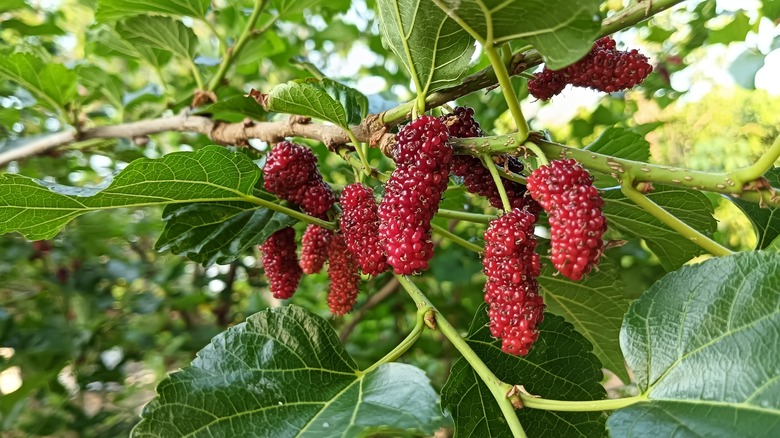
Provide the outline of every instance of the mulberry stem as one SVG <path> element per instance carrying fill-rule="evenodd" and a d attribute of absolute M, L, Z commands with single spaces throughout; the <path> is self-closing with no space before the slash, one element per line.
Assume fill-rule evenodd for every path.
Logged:
<path fill-rule="evenodd" d="M 508 212 L 512 210 L 511 204 L 510 202 L 500 175 L 490 155 L 485 154 L 480 157 L 484 165 L 489 171 L 493 179 L 502 202 L 502 205 L 505 212 Z"/>
<path fill-rule="evenodd" d="M 434 311 L 432 306 L 424 306 L 417 309 L 415 325 L 407 337 L 392 350 L 387 354 L 362 372 L 363 374 L 367 374 L 383 364 L 395 361 L 397 359 L 407 351 L 420 337 L 425 327 L 425 318 L 428 313 Z"/>

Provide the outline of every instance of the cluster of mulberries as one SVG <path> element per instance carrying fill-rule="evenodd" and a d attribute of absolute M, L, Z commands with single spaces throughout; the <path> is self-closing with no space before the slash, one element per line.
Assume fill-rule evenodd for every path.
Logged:
<path fill-rule="evenodd" d="M 466 155 L 457 155 L 452 159 L 451 171 L 454 175 L 463 178 L 465 186 L 469 192 L 487 198 L 493 207 L 502 208 L 502 202 L 496 185 L 489 171 L 478 158 Z M 453 113 L 441 117 L 442 122 L 447 126 L 450 137 L 461 138 L 469 138 L 482 136 L 482 132 L 478 123 L 474 118 L 474 112 L 472 108 L 456 107 Z M 500 178 L 512 208 L 527 208 L 538 215 L 540 208 L 527 194 L 525 186 L 505 178 Z M 523 172 L 522 164 L 509 157 L 508 162 L 510 170 L 516 173 Z"/>
<path fill-rule="evenodd" d="M 328 259 L 328 246 L 333 235 L 333 231 L 315 225 L 309 224 L 301 239 L 301 256 L 299 264 L 305 274 L 314 274 L 320 272 L 325 263 Z"/>
<path fill-rule="evenodd" d="M 324 182 L 318 170 L 316 155 L 308 148 L 288 141 L 284 141 L 277 144 L 268 155 L 264 169 L 264 188 L 282 199 L 298 204 L 307 214 L 323 219 L 336 200 L 331 188 Z"/>
<path fill-rule="evenodd" d="M 579 280 L 596 266 L 603 251 L 602 236 L 606 230 L 606 220 L 602 212 L 603 200 L 593 184 L 590 174 L 574 159 L 552 160 L 549 165 L 538 168 L 527 178 L 527 187 L 532 196 L 543 208 L 548 213 L 551 233 L 551 261 L 558 271 L 572 280 Z"/>
<path fill-rule="evenodd" d="M 388 266 L 386 261 L 385 250 L 379 238 L 379 220 L 377 204 L 374 199 L 372 190 L 358 182 L 345 187 L 342 192 L 340 202 L 343 212 L 340 222 L 340 227 L 349 250 L 355 255 L 362 271 L 366 274 L 377 275 L 387 270 Z"/>
<path fill-rule="evenodd" d="M 359 271 L 359 267 L 352 254 L 349 250 L 343 236 L 339 233 L 335 233 L 331 239 L 328 247 L 329 259 L 328 275 L 330 280 L 330 287 L 327 300 L 330 311 L 335 315 L 343 315 L 349 312 L 355 304 L 359 290 L 360 280 Z"/>
<path fill-rule="evenodd" d="M 485 233 L 484 271 L 487 278 L 484 297 L 489 306 L 489 314 L 491 335 L 502 340 L 502 350 L 510 354 L 525 356 L 538 337 L 537 325 L 543 320 L 544 305 L 539 292 L 539 285 L 536 279 L 540 273 L 540 262 L 539 255 L 535 253 L 537 243 L 534 233 L 535 216 L 526 210 L 515 209 L 492 221 Z"/>
<path fill-rule="evenodd" d="M 273 233 L 260 247 L 263 254 L 263 263 L 269 282 L 269 288 L 275 298 L 282 299 L 290 298 L 296 290 L 303 272 L 299 266 L 296 251 L 295 232 L 293 228 L 287 227 Z"/>
<path fill-rule="evenodd" d="M 610 37 L 603 37 L 594 43 L 592 50 L 583 58 L 575 63 L 563 69 L 555 71 L 546 68 L 532 80 L 528 84 L 529 92 L 538 99 L 547 100 L 558 94 L 569 84 L 581 87 L 586 87 L 609 93 L 630 88 L 640 83 L 651 73 L 652 69 L 647 57 L 641 54 L 635 49 L 628 51 L 617 50 L 615 41 Z"/>
<path fill-rule="evenodd" d="M 438 210 L 439 203 L 447 185 L 452 153 L 452 149 L 448 142 L 447 127 L 436 117 L 423 115 L 402 128 L 396 136 L 396 143 L 393 147 L 392 156 L 397 166 L 385 188 L 385 193 L 377 212 L 380 219 L 379 232 L 380 238 L 384 244 L 388 264 L 399 274 L 413 274 L 427 269 L 429 260 L 433 255 L 433 246 L 430 221 Z"/>

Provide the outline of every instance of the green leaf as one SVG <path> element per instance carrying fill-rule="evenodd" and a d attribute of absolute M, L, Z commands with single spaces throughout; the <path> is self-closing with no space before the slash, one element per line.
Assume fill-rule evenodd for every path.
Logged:
<path fill-rule="evenodd" d="M 103 209 L 184 203 L 224 201 L 248 201 L 253 188 L 261 173 L 260 169 L 245 155 L 231 152 L 220 146 L 208 146 L 196 152 L 182 152 L 172 153 L 158 159 L 140 159 L 131 163 L 104 188 L 76 188 L 49 183 L 14 174 L 0 174 L 0 234 L 17 231 L 32 240 L 52 238 L 70 220 L 86 212 Z"/>
<path fill-rule="evenodd" d="M 746 252 L 730 256 L 710 259 L 700 264 L 685 267 L 664 277 L 633 304 L 625 318 L 621 336 L 621 345 L 639 387 L 649 400 L 614 412 L 607 423 L 613 437 L 700 436 L 711 438 L 760 436 L 765 437 L 780 436 L 780 348 L 780 282 L 777 275 L 780 270 L 780 254 L 769 252 Z"/>
<path fill-rule="evenodd" d="M 593 152 L 620 158 L 636 161 L 647 162 L 650 157 L 650 146 L 643 136 L 629 129 L 618 127 L 609 127 L 593 142 L 584 148 Z"/>
<path fill-rule="evenodd" d="M 762 207 L 755 203 L 749 202 L 736 198 L 729 198 L 734 202 L 736 206 L 742 210 L 752 223 L 756 232 L 757 240 L 756 249 L 766 249 L 780 234 L 780 213 L 777 208 L 771 207 Z M 773 168 L 767 172 L 764 176 L 774 188 L 780 186 L 780 168 Z"/>
<path fill-rule="evenodd" d="M 31 93 L 42 100 L 42 104 L 53 110 L 60 110 L 70 103 L 76 93 L 76 73 L 61 64 L 47 63 L 34 55 L 27 53 L 16 53 L 9 56 L 0 56 L 0 76 L 17 83 Z"/>
<path fill-rule="evenodd" d="M 267 114 L 254 98 L 241 95 L 237 95 L 206 106 L 197 108 L 194 113 L 199 114 L 207 113 L 212 114 L 213 118 L 218 120 L 231 119 L 230 121 L 239 121 L 247 117 L 257 120 L 264 120 Z"/>
<path fill-rule="evenodd" d="M 628 384 L 629 380 L 619 342 L 619 337 L 622 321 L 630 303 L 624 291 L 626 286 L 618 274 L 618 267 L 606 259 L 602 259 L 596 272 L 592 272 L 581 281 L 573 282 L 561 276 L 546 256 L 541 275 L 538 279 L 547 309 L 551 312 L 562 316 L 593 345 L 593 352 L 607 369 L 611 370 L 622 380 Z M 544 254 L 545 250 L 540 247 L 540 253 Z"/>
<path fill-rule="evenodd" d="M 193 59 L 196 53 L 198 40 L 192 30 L 179 21 L 166 17 L 138 16 L 125 20 L 119 30 L 120 36 L 131 44 L 144 46 L 154 49 L 172 52 L 176 56 L 186 59 Z"/>
<path fill-rule="evenodd" d="M 94 65 L 84 65 L 77 68 L 78 82 L 91 92 L 90 96 L 98 95 L 103 97 L 117 108 L 123 107 L 123 98 L 126 88 L 121 78 L 111 74 L 99 67 Z"/>
<path fill-rule="evenodd" d="M 483 44 L 499 44 L 516 39 L 520 39 L 533 45 L 542 56 L 548 68 L 559 69 L 574 63 L 589 52 L 600 31 L 599 0 L 584 0 L 578 1 L 560 0 L 432 0 L 450 15 L 458 18 L 461 24 L 471 30 L 472 35 L 479 35 Z"/>
<path fill-rule="evenodd" d="M 432 435 L 441 419 L 436 394 L 424 372 L 410 365 L 397 363 L 384 364 L 367 373 L 359 371 L 355 362 L 346 352 L 328 322 L 297 306 L 289 306 L 264 311 L 251 316 L 246 322 L 231 328 L 214 338 L 188 367 L 171 375 L 158 385 L 158 397 L 145 407 L 141 421 L 132 433 L 133 437 L 211 436 L 298 437 L 361 437 L 374 433 Z"/>
<path fill-rule="evenodd" d="M 350 124 L 358 124 L 367 113 L 368 109 L 368 100 L 363 94 L 351 88 L 329 79 L 307 79 L 292 81 L 278 85 L 272 89 L 264 99 L 263 106 L 269 111 L 302 115 L 328 121 L 347 129 Z"/>
<path fill-rule="evenodd" d="M 325 2 L 322 0 L 272 0 L 268 6 L 272 9 L 276 9 L 280 17 L 286 17 L 303 12 L 306 9 L 311 9 Z"/>
<path fill-rule="evenodd" d="M 173 253 L 183 255 L 206 266 L 214 263 L 225 264 L 232 262 L 250 248 L 265 241 L 273 232 L 295 224 L 296 220 L 284 214 L 244 202 L 208 202 L 193 204 L 176 204 L 167 206 L 162 214 L 166 225 L 154 248 L 160 251 L 171 250 Z"/>
<path fill-rule="evenodd" d="M 141 58 L 156 69 L 160 69 L 170 61 L 172 55 L 170 51 L 154 48 L 144 45 L 135 45 L 123 39 L 115 29 L 106 25 L 101 25 L 95 31 L 94 36 L 90 38 L 93 44 L 93 50 L 97 55 L 104 56 L 117 56 L 125 58 Z"/>
<path fill-rule="evenodd" d="M 644 239 L 649 249 L 655 253 L 665 270 L 672 271 L 678 268 L 688 261 L 704 252 L 702 248 L 682 236 L 629 200 L 618 190 L 608 190 L 601 192 L 605 202 L 603 209 L 609 227 L 618 230 L 627 235 Z M 705 195 L 697 191 L 683 189 L 667 186 L 656 186 L 653 192 L 646 194 L 651 200 L 681 220 L 704 234 L 712 234 L 716 228 L 712 204 Z"/>
<path fill-rule="evenodd" d="M 413 78 L 418 95 L 426 95 L 440 89 L 458 85 L 461 79 L 468 71 L 469 63 L 475 48 L 473 38 L 454 21 L 430 1 L 408 0 L 377 0 L 377 8 L 379 15 L 379 26 L 384 44 L 392 50 Z"/>
<path fill-rule="evenodd" d="M 762 14 L 773 21 L 774 21 L 780 18 L 780 0 L 763 0 L 762 3 L 762 9 L 761 7 Z"/>
<path fill-rule="evenodd" d="M 477 312 L 469 330 L 467 341 L 471 347 L 500 380 L 513 384 L 522 384 L 530 393 L 550 399 L 579 400 L 597 400 L 605 398 L 605 391 L 599 382 L 603 378 L 599 361 L 591 352 L 591 345 L 562 318 L 553 314 L 545 313 L 544 321 L 539 326 L 540 335 L 530 352 L 525 358 L 502 353 L 499 340 L 494 340 L 490 334 L 486 307 L 484 303 Z M 456 425 L 456 436 L 473 437 L 507 437 L 512 435 L 494 398 L 487 387 L 464 359 L 460 358 L 453 366 L 449 377 L 442 391 L 442 405 L 451 411 Z M 517 410 L 519 419 L 529 437 L 597 437 L 605 435 L 605 416 L 599 412 L 558 412 L 530 409 Z"/>
<path fill-rule="evenodd" d="M 96 15 L 96 20 L 101 21 L 111 21 L 128 17 L 128 16 L 144 14 L 156 14 L 174 16 L 189 16 L 204 19 L 210 5 L 210 0 L 157 0 L 153 1 L 141 0 L 98 0 L 98 9 Z"/>
<path fill-rule="evenodd" d="M 0 13 L 17 9 L 26 8 L 27 6 L 25 0 L 4 0 L 0 5 Z"/>

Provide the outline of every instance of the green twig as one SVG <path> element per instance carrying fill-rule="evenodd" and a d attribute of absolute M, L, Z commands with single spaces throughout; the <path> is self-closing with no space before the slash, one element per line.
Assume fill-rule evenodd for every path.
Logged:
<path fill-rule="evenodd" d="M 433 233 L 441 236 L 469 250 L 479 253 L 483 253 L 483 248 L 473 243 L 468 241 L 444 228 L 435 224 L 431 224 L 433 231 Z"/>
<path fill-rule="evenodd" d="M 728 177 L 737 184 L 741 186 L 749 182 L 754 181 L 760 178 L 769 170 L 774 167 L 774 163 L 780 156 L 780 136 L 778 136 L 768 150 L 751 166 L 734 171 L 726 174 Z"/>
<path fill-rule="evenodd" d="M 500 176 L 498 170 L 495 165 L 490 155 L 483 155 L 480 157 L 484 165 L 489 171 L 493 179 L 500 196 L 502 203 L 503 208 L 505 212 L 510 212 L 512 209 L 511 204 Z"/>
<path fill-rule="evenodd" d="M 324 228 L 333 230 L 337 229 L 337 223 L 326 221 L 306 214 L 301 212 L 258 197 L 247 195 L 243 198 L 248 202 L 267 208 L 274 211 L 280 212 L 299 220 L 310 224 L 314 224 Z"/>
<path fill-rule="evenodd" d="M 519 102 L 515 93 L 507 70 L 500 56 L 495 48 L 491 43 L 483 47 L 494 70 L 498 82 L 516 125 L 518 136 L 524 140 L 528 135 L 528 125 L 520 107 Z"/>
<path fill-rule="evenodd" d="M 229 68 L 251 36 L 261 33 L 269 28 L 274 20 L 271 21 L 259 31 L 255 34 L 254 28 L 262 12 L 266 5 L 267 0 L 255 0 L 252 12 L 247 22 L 238 39 L 232 48 L 228 50 L 219 66 L 217 71 L 209 83 L 207 91 L 213 91 L 218 87 L 225 76 Z"/>
<path fill-rule="evenodd" d="M 195 60 L 190 59 L 188 63 L 192 72 L 193 76 L 195 80 L 196 84 L 198 90 L 203 90 L 204 88 L 204 83 L 201 76 L 200 72 L 197 66 L 194 61 Z"/>
<path fill-rule="evenodd" d="M 415 325 L 407 337 L 392 350 L 382 358 L 363 371 L 362 374 L 367 374 L 383 364 L 393 362 L 406 352 L 420 337 L 425 327 L 425 317 L 434 309 L 430 306 L 422 306 L 417 309 Z"/>
<path fill-rule="evenodd" d="M 363 147 L 354 134 L 351 129 L 346 129 L 346 132 L 358 155 L 363 169 L 363 173 L 367 176 L 371 176 L 371 167 L 367 159 L 366 152 Z"/>
<path fill-rule="evenodd" d="M 528 408 L 555 411 L 576 412 L 609 411 L 627 407 L 637 403 L 647 402 L 647 394 L 636 396 L 617 399 L 611 399 L 588 401 L 571 401 L 553 400 L 538 398 L 520 393 L 520 398 L 524 407 Z"/>
<path fill-rule="evenodd" d="M 449 219 L 454 219 L 461 220 L 469 222 L 487 224 L 492 220 L 496 218 L 495 216 L 473 213 L 443 209 L 439 209 L 436 215 L 438 217 Z"/>
<path fill-rule="evenodd" d="M 227 42 L 225 38 L 220 34 L 212 23 L 208 19 L 204 18 L 205 19 L 201 20 L 212 33 L 218 41 L 218 49 L 221 55 L 225 57 L 227 50 Z"/>
<path fill-rule="evenodd" d="M 435 312 L 436 320 L 436 326 L 461 354 L 490 390 L 499 406 L 514 437 L 519 438 L 525 438 L 526 435 L 510 401 L 507 396 L 507 389 L 512 387 L 498 379 L 461 336 L 453 326 L 435 308 L 428 298 L 405 276 L 394 274 L 398 280 L 419 308 L 431 307 Z"/>
<path fill-rule="evenodd" d="M 671 214 L 658 205 L 649 198 L 635 189 L 630 178 L 626 178 L 621 185 L 621 191 L 636 204 L 674 230 L 681 235 L 702 248 L 711 254 L 718 256 L 723 256 L 732 254 L 732 252 L 688 225 L 675 216 Z"/>

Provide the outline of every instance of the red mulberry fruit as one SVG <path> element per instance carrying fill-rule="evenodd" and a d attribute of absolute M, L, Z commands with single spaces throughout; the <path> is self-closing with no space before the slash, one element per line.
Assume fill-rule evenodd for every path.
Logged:
<path fill-rule="evenodd" d="M 293 228 L 289 227 L 274 232 L 260 247 L 263 255 L 263 263 L 266 275 L 269 280 L 269 287 L 274 297 L 280 299 L 288 299 L 293 295 L 297 288 L 302 275 L 302 271 L 298 263 L 296 252 L 295 232 Z"/>
<path fill-rule="evenodd" d="M 298 204 L 307 214 L 321 218 L 324 218 L 327 211 L 335 202 L 335 197 L 331 189 L 323 180 L 317 168 L 317 158 L 309 148 L 288 141 L 284 141 L 277 144 L 268 155 L 264 170 L 264 188 L 282 199 Z"/>
<path fill-rule="evenodd" d="M 455 107 L 453 113 L 441 116 L 441 121 L 447 126 L 448 132 L 450 137 L 459 138 L 466 138 L 481 137 L 483 133 L 478 122 L 474 119 L 474 112 L 473 108 L 467 107 Z"/>
<path fill-rule="evenodd" d="M 302 239 L 302 250 L 299 264 L 305 274 L 314 274 L 320 271 L 328 258 L 328 247 L 334 232 L 316 225 L 310 224 L 304 233 Z"/>
<path fill-rule="evenodd" d="M 335 233 L 332 238 L 328 249 L 329 257 L 329 266 L 328 273 L 330 281 L 330 287 L 327 299 L 328 305 L 331 311 L 335 315 L 343 315 L 349 312 L 353 307 L 356 301 L 359 290 L 360 281 L 359 268 L 347 246 L 343 236 L 339 233 Z"/>
<path fill-rule="evenodd" d="M 379 239 L 379 224 L 378 209 L 371 189 L 359 183 L 355 183 L 344 188 L 340 201 L 343 211 L 340 223 L 340 227 L 349 249 L 355 256 L 363 272 L 370 275 L 378 275 L 388 269 L 383 247 Z"/>
<path fill-rule="evenodd" d="M 531 173 L 527 180 L 529 192 L 548 214 L 551 232 L 551 261 L 558 271 L 572 280 L 579 280 L 596 266 L 603 251 L 602 237 L 607 227 L 605 218 L 602 212 L 603 200 L 595 187 L 588 172 L 574 160 L 553 160 L 548 166 L 543 166 Z"/>
<path fill-rule="evenodd" d="M 422 116 L 402 128 L 396 138 L 397 143 L 393 148 L 393 154 L 397 167 L 386 185 L 384 197 L 378 209 L 380 238 L 384 245 L 388 264 L 399 274 L 412 274 L 428 269 L 428 262 L 433 255 L 430 221 L 436 213 L 443 193 L 447 186 L 450 163 L 452 159 L 452 149 L 448 142 L 447 128 L 437 117 Z"/>
<path fill-rule="evenodd" d="M 502 340 L 502 350 L 513 355 L 526 355 L 538 337 L 537 324 L 543 320 L 544 305 L 539 294 L 539 285 L 536 279 L 540 272 L 540 262 L 538 254 L 534 253 L 537 242 L 533 233 L 536 216 L 525 210 L 516 209 L 491 222 L 484 236 L 485 240 L 484 271 L 487 278 L 485 286 L 485 300 L 489 305 L 490 330 L 492 335 Z"/>
<path fill-rule="evenodd" d="M 615 41 L 610 37 L 603 37 L 594 43 L 592 50 L 583 58 L 575 63 L 561 70 L 553 71 L 546 68 L 533 80 L 529 81 L 529 92 L 537 98 L 546 100 L 561 92 L 566 84 L 590 88 L 609 93 L 631 88 L 640 83 L 651 73 L 652 69 L 647 57 L 641 54 L 635 49 L 628 51 L 617 50 Z"/>

